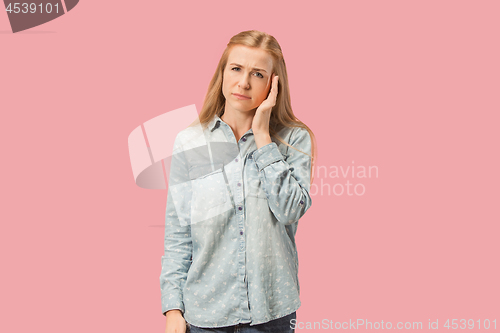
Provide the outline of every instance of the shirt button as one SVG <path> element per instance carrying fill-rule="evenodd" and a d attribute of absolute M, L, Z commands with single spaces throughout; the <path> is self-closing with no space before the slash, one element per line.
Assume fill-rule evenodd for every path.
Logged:
<path fill-rule="evenodd" d="M 305 203 L 301 200 L 300 203 L 301 205 Z"/>
<path fill-rule="evenodd" d="M 240 231 L 240 235 L 243 235 L 243 231 Z"/>
<path fill-rule="evenodd" d="M 237 186 L 241 186 L 241 183 L 238 183 Z"/>
<path fill-rule="evenodd" d="M 244 138 L 243 136 L 242 141 L 244 141 L 245 143 L 246 139 L 245 136 Z"/>
<path fill-rule="evenodd" d="M 238 159 L 236 157 L 235 162 L 238 162 Z"/>
<path fill-rule="evenodd" d="M 241 212 L 242 208 L 240 205 L 238 208 Z"/>

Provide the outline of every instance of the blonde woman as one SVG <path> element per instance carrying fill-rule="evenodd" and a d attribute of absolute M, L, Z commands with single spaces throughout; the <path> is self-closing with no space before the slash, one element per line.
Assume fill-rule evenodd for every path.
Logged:
<path fill-rule="evenodd" d="M 211 82 L 198 120 L 177 135 L 170 171 L 165 230 L 165 251 L 162 257 L 161 286 L 162 313 L 166 316 L 166 333 L 201 332 L 293 332 L 296 310 L 300 307 L 298 272 L 298 260 L 295 237 L 299 220 L 311 206 L 310 189 L 315 151 L 314 136 L 310 129 L 293 115 L 291 104 L 286 67 L 281 49 L 275 38 L 263 32 L 253 30 L 242 32 L 232 37 L 223 53 Z"/>

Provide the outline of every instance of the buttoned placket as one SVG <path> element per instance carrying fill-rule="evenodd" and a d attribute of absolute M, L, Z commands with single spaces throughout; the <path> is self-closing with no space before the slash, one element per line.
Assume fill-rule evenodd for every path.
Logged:
<path fill-rule="evenodd" d="M 246 256 L 245 223 L 244 189 L 243 182 L 243 175 L 244 161 L 241 156 L 241 151 L 246 151 L 246 137 L 247 131 L 237 144 L 238 151 L 238 155 L 234 158 L 231 179 L 231 183 L 236 185 L 231 186 L 235 205 L 235 215 L 238 233 L 237 235 L 238 239 L 238 279 L 240 287 L 240 298 L 241 320 L 245 323 L 251 320 L 247 288 L 246 273 Z M 227 124 L 221 121 L 220 126 L 224 131 L 229 142 L 233 142 L 236 143 L 236 139 L 232 130 Z"/>

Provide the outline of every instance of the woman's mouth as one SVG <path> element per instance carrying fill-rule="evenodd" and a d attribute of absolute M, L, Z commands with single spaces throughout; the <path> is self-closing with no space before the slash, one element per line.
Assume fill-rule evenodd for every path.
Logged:
<path fill-rule="evenodd" d="M 246 100 L 251 99 L 250 97 L 234 93 L 233 94 L 234 96 L 241 100 Z"/>

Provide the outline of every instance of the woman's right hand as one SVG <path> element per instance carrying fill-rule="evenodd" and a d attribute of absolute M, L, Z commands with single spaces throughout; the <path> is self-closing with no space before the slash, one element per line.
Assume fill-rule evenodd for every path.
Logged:
<path fill-rule="evenodd" d="M 166 312 L 166 328 L 165 333 L 185 333 L 186 331 L 186 322 L 183 316 L 181 311 L 177 309 L 173 309 L 175 310 L 170 310 Z"/>

